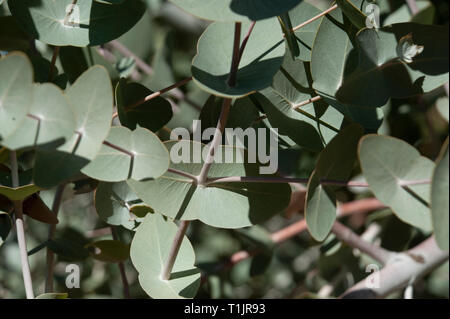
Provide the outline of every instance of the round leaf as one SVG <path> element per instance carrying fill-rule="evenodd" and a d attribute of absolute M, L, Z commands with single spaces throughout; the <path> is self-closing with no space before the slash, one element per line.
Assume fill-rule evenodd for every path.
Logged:
<path fill-rule="evenodd" d="M 200 285 L 200 272 L 195 266 L 195 254 L 192 246 L 187 237 L 183 238 L 171 275 L 169 280 L 161 280 L 161 273 L 169 254 L 172 243 L 178 230 L 177 225 L 158 214 L 148 214 L 147 216 L 136 232 L 131 245 L 131 259 L 139 274 L 139 282 L 147 294 L 156 299 L 193 298 L 195 295 Z"/>
<path fill-rule="evenodd" d="M 198 45 L 198 53 L 192 62 L 192 73 L 194 80 L 201 88 L 209 93 L 223 97 L 236 98 L 245 96 L 255 91 L 269 87 L 273 77 L 281 66 L 285 52 L 285 43 L 282 39 L 282 32 L 277 19 L 270 19 L 257 22 L 245 49 L 238 68 L 236 85 L 232 87 L 228 86 L 228 81 L 232 60 L 235 27 L 233 23 L 218 22 L 210 24 L 199 40 Z M 251 23 L 242 23 L 241 39 L 243 39 Z"/>
<path fill-rule="evenodd" d="M 107 144 L 103 144 L 95 159 L 82 169 L 82 173 L 98 180 L 110 182 L 117 182 L 126 180 L 132 178 L 136 180 L 151 179 L 156 179 L 166 172 L 169 166 L 169 155 L 165 147 L 156 135 L 147 129 L 141 128 L 132 131 L 125 127 L 113 127 L 110 132 L 106 140 Z"/>
<path fill-rule="evenodd" d="M 423 156 L 414 148 L 408 144 L 400 140 L 385 136 L 369 135 L 360 140 L 359 151 L 359 157 L 361 166 L 364 176 L 369 184 L 371 189 L 379 200 L 391 208 L 396 215 L 403 221 L 416 227 L 426 230 L 431 230 L 431 219 L 429 207 L 430 197 L 430 184 L 406 185 L 410 182 L 431 180 L 432 172 L 434 166 L 433 162 Z"/>
<path fill-rule="evenodd" d="M 117 5 L 111 5 L 105 4 L 91 0 L 79 0 L 73 6 L 73 0 L 36 0 L 10 1 L 7 3 L 12 14 L 31 37 L 52 45 L 63 46 L 93 46 L 103 44 L 119 37 L 133 27 L 140 19 L 145 11 L 145 4 L 139 0 L 129 0 Z"/>
<path fill-rule="evenodd" d="M 75 133 L 70 140 L 56 150 L 41 150 L 37 152 L 34 174 L 34 180 L 36 184 L 45 188 L 51 187 L 71 177 L 95 158 L 110 130 L 113 107 L 113 95 L 112 88 L 108 73 L 103 67 L 95 66 L 84 72 L 68 90 L 67 95 L 75 113 L 76 120 Z M 48 170 L 48 166 L 52 168 L 51 173 Z"/>
<path fill-rule="evenodd" d="M 59 88 L 52 84 L 34 84 L 32 88 L 32 101 L 28 116 L 24 118 L 17 128 L 8 138 L 3 141 L 3 145 L 12 150 L 17 150 L 22 148 L 34 146 L 47 147 L 58 146 L 69 140 L 73 135 L 75 127 L 75 121 L 74 112 L 71 108 L 67 99 Z"/>

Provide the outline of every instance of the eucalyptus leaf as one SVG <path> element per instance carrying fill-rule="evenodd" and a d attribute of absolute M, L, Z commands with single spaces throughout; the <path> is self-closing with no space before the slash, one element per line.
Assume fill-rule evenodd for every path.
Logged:
<path fill-rule="evenodd" d="M 223 228 L 241 228 L 263 222 L 284 209 L 288 205 L 291 191 L 287 184 L 248 183 L 214 183 L 204 187 L 195 185 L 191 179 L 169 172 L 156 180 L 140 182 L 132 180 L 126 181 L 129 185 L 143 201 L 157 212 L 174 219 L 181 220 L 193 220 L 197 219 L 211 226 Z M 216 154 L 229 155 L 236 159 L 234 163 L 224 163 L 225 159 L 217 155 L 223 163 L 212 163 L 209 174 L 211 178 L 217 177 L 244 176 L 259 177 L 259 164 L 243 164 L 243 159 L 240 155 L 242 150 L 226 146 L 222 146 Z M 170 167 L 195 176 L 200 174 L 203 162 L 194 163 L 195 155 L 205 151 L 205 146 L 199 143 L 186 141 L 175 142 L 171 141 L 165 143 L 171 154 L 178 154 L 180 150 L 189 156 L 189 163 L 182 163 L 176 164 L 172 162 Z M 267 178 L 273 175 L 262 175 Z"/>
<path fill-rule="evenodd" d="M 32 103 L 27 115 L 12 134 L 1 143 L 11 150 L 16 150 L 28 147 L 36 147 L 55 148 L 69 140 L 73 135 L 75 127 L 75 115 L 68 100 L 61 90 L 55 85 L 46 83 L 47 84 L 34 84 L 32 88 Z"/>
<path fill-rule="evenodd" d="M 120 4 L 114 5 L 110 5 L 91 0 L 79 0 L 74 5 L 72 0 L 31 0 L 15 1 L 11 0 L 7 3 L 12 14 L 31 37 L 52 45 L 63 46 L 69 45 L 82 47 L 88 45 L 93 46 L 105 43 L 115 39 L 119 37 L 133 27 L 140 19 L 145 11 L 145 6 L 143 2 L 139 0 L 128 0 Z"/>
<path fill-rule="evenodd" d="M 158 214 L 149 214 L 138 229 L 133 239 L 131 246 L 131 259 L 135 267 L 139 273 L 139 282 L 144 291 L 153 298 L 158 299 L 169 299 L 192 298 L 195 296 L 200 285 L 200 272 L 195 266 L 195 254 L 192 246 L 187 237 L 183 238 L 178 254 L 173 267 L 171 275 L 169 280 L 162 280 L 161 277 L 162 270 L 168 258 L 171 246 L 178 229 L 176 224 L 169 220 Z"/>
<path fill-rule="evenodd" d="M 293 61 L 288 54 L 286 56 L 281 69 L 275 76 L 271 87 L 260 92 L 272 103 L 269 104 L 262 101 L 261 105 L 266 113 L 270 122 L 274 127 L 278 127 L 280 133 L 287 135 L 295 141 L 299 145 L 315 150 L 321 150 L 324 144 L 328 143 L 335 135 L 340 128 L 344 117 L 341 113 L 320 101 L 303 105 L 302 104 L 318 96 L 312 87 L 312 80 L 310 72 L 310 63 L 301 61 Z M 292 129 L 288 128 L 292 125 Z"/>
<path fill-rule="evenodd" d="M 71 139 L 56 150 L 41 150 L 37 152 L 34 174 L 34 180 L 36 184 L 44 188 L 54 186 L 63 181 L 71 177 L 95 158 L 108 134 L 110 129 L 113 106 L 113 96 L 111 83 L 107 72 L 103 67 L 95 66 L 84 72 L 68 90 L 66 94 L 75 112 L 76 121 L 75 131 Z M 48 172 L 48 167 L 51 167 L 51 173 Z"/>
<path fill-rule="evenodd" d="M 114 182 L 119 182 L 132 178 L 136 180 L 155 179 L 159 177 L 165 173 L 169 166 L 169 155 L 166 148 L 155 134 L 148 130 L 143 128 L 138 128 L 132 131 L 125 127 L 112 127 L 105 142 L 96 157 L 85 167 L 81 170 L 83 174 L 101 181 Z"/>
<path fill-rule="evenodd" d="M 233 23 L 217 22 L 210 24 L 199 40 L 197 48 L 198 52 L 192 63 L 192 73 L 194 80 L 200 88 L 212 94 L 229 98 L 238 98 L 270 86 L 272 79 L 281 66 L 285 52 L 285 43 L 282 39 L 282 31 L 277 19 L 274 18 L 257 22 L 249 39 L 240 62 L 237 73 L 236 85 L 230 86 L 228 82 L 232 62 L 235 25 Z M 251 23 L 242 23 L 241 34 L 241 39 L 243 39 Z"/>
<path fill-rule="evenodd" d="M 25 55 L 21 53 L 15 52 L 0 59 L 0 74 L 5 75 L 0 82 L 0 143 L 16 130 L 22 121 L 27 116 L 32 100 L 32 88 L 33 72 L 31 63 Z"/>
<path fill-rule="evenodd" d="M 371 189 L 379 200 L 391 208 L 396 215 L 403 221 L 409 224 L 427 231 L 431 230 L 431 218 L 429 206 L 430 200 L 430 182 L 434 165 L 432 161 L 420 155 L 418 151 L 407 143 L 392 137 L 372 135 L 367 135 L 360 141 L 359 150 L 359 158 L 363 174 L 369 184 Z M 416 181 L 424 181 L 421 183 L 414 185 Z"/>

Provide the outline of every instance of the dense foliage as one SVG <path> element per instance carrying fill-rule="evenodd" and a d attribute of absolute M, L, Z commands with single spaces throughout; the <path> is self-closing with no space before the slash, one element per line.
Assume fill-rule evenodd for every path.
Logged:
<path fill-rule="evenodd" d="M 448 1 L 409 0 L 281 0 L 238 1 L 234 0 L 0 0 L 0 298 L 144 298 L 263 298 L 394 297 L 421 297 L 448 297 L 449 202 L 448 113 L 449 52 Z M 248 136 L 236 146 L 220 134 L 232 129 L 267 133 L 261 143 Z M 217 158 L 228 155 L 236 160 L 230 164 Z M 187 152 L 187 161 L 176 161 L 181 152 Z"/>

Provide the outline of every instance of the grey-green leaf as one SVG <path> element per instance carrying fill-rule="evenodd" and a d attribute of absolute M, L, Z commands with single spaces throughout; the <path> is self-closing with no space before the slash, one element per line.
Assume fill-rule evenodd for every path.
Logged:
<path fill-rule="evenodd" d="M 5 57 L 0 59 L 0 74 L 5 75 L 0 83 L 0 143 L 16 130 L 22 121 L 27 116 L 32 100 L 32 91 L 33 71 L 31 63 L 25 55 L 21 53 L 12 53 Z"/>
<path fill-rule="evenodd" d="M 176 224 L 169 220 L 158 214 L 148 214 L 145 219 L 136 232 L 131 245 L 131 259 L 139 274 L 139 282 L 144 291 L 153 298 L 158 299 L 169 299 L 192 298 L 195 296 L 200 285 L 200 272 L 195 266 L 195 254 L 192 246 L 187 237 L 183 238 L 171 275 L 169 280 L 161 280 L 161 273 L 169 254 L 171 246 L 178 228 Z"/>
<path fill-rule="evenodd" d="M 392 209 L 395 214 L 403 221 L 409 224 L 427 231 L 431 230 L 431 219 L 429 206 L 430 200 L 430 185 L 434 163 L 430 160 L 424 157 L 414 148 L 405 142 L 391 137 L 372 135 L 367 135 L 361 141 L 359 147 L 359 158 L 363 174 L 377 198 Z"/>
<path fill-rule="evenodd" d="M 282 31 L 277 19 L 274 18 L 257 22 L 249 39 L 238 68 L 236 86 L 230 86 L 228 82 L 232 61 L 234 37 L 234 31 L 235 27 L 233 23 L 217 22 L 210 24 L 199 40 L 197 48 L 198 52 L 192 63 L 192 73 L 194 80 L 200 88 L 212 94 L 224 97 L 233 98 L 241 97 L 270 86 L 272 79 L 282 64 L 285 52 L 285 43 L 282 37 Z M 243 39 L 251 23 L 242 23 L 241 39 Z"/>
<path fill-rule="evenodd" d="M 12 14 L 31 37 L 46 43 L 59 46 L 65 46 L 69 45 L 83 47 L 88 45 L 93 46 L 103 44 L 119 37 L 134 26 L 140 19 L 145 11 L 145 4 L 139 0 L 128 0 L 120 4 L 114 5 L 110 5 L 90 0 L 82 0 L 78 1 L 74 4 L 72 0 L 33 0 L 13 1 L 9 0 L 8 4 Z"/>
<path fill-rule="evenodd" d="M 103 67 L 95 66 L 83 73 L 71 87 L 67 90 L 67 95 L 75 113 L 76 121 L 75 131 L 71 139 L 55 151 L 40 150 L 37 154 L 34 173 L 34 180 L 37 185 L 44 187 L 51 187 L 71 177 L 95 158 L 108 134 L 110 129 L 113 106 L 113 95 L 112 88 L 108 73 Z M 47 171 L 48 166 L 53 168 L 51 174 Z"/>
<path fill-rule="evenodd" d="M 16 150 L 32 146 L 37 147 L 56 148 L 70 139 L 73 135 L 75 127 L 75 116 L 67 98 L 59 88 L 52 84 L 47 83 L 45 84 L 34 84 L 32 88 L 32 103 L 29 112 L 12 134 L 1 143 L 11 150 Z"/>
<path fill-rule="evenodd" d="M 95 159 L 82 169 L 82 173 L 92 178 L 103 181 L 112 182 L 117 182 L 124 181 L 130 178 L 137 180 L 152 179 L 156 179 L 165 173 L 169 166 L 169 155 L 167 150 L 163 144 L 155 134 L 148 130 L 143 128 L 138 128 L 132 131 L 125 127 L 113 127 L 101 148 Z"/>

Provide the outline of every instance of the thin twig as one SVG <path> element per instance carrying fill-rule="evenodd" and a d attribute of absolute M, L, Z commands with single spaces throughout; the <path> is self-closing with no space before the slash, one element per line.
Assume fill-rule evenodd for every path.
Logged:
<path fill-rule="evenodd" d="M 230 87 L 234 87 L 236 84 L 238 68 L 239 68 L 240 57 L 243 53 L 244 52 L 240 52 L 240 47 L 241 31 L 242 25 L 240 22 L 236 22 L 235 25 L 234 37 L 233 52 L 230 71 L 228 80 L 227 82 Z"/>
<path fill-rule="evenodd" d="M 193 182 L 197 182 L 198 180 L 199 179 L 195 176 L 190 174 L 183 171 L 177 170 L 178 169 L 169 168 L 168 171 L 169 172 L 185 177 L 192 180 Z"/>
<path fill-rule="evenodd" d="M 50 66 L 48 78 L 48 82 L 51 82 L 53 79 L 53 73 L 54 75 L 56 61 L 59 54 L 60 48 L 59 46 L 55 46 L 54 49 L 52 58 Z"/>
<path fill-rule="evenodd" d="M 190 223 L 190 221 L 181 221 L 180 225 L 176 234 L 170 250 L 168 258 L 162 270 L 161 277 L 164 280 L 169 280 L 174 265 L 180 248 L 185 235 L 187 230 Z"/>
<path fill-rule="evenodd" d="M 129 106 L 125 107 L 125 112 L 129 111 L 137 107 L 138 106 L 143 104 L 149 101 L 162 95 L 163 94 L 180 87 L 186 84 L 192 80 L 192 76 L 188 78 L 183 80 L 163 89 L 159 91 L 153 93 L 149 95 Z M 113 118 L 117 117 L 118 113 L 116 112 L 113 116 Z"/>
<path fill-rule="evenodd" d="M 293 30 L 294 32 L 298 30 L 315 21 L 325 15 L 333 11 L 338 8 L 338 6 L 337 4 L 333 6 L 326 10 L 314 17 L 308 20 L 293 28 Z"/>
<path fill-rule="evenodd" d="M 251 24 L 249 29 L 247 33 L 242 42 L 239 52 L 239 61 L 237 62 L 240 62 L 242 58 L 244 52 L 247 44 L 255 26 L 256 22 L 257 21 L 253 21 Z"/>
<path fill-rule="evenodd" d="M 222 137 L 226 124 L 231 107 L 232 99 L 224 99 L 220 115 L 213 139 L 211 143 L 209 151 L 206 160 L 198 177 L 198 185 L 204 185 L 207 180 L 209 171 L 214 160 L 214 156 L 216 148 L 220 145 Z"/>
<path fill-rule="evenodd" d="M 26 295 L 27 299 L 34 299 L 33 285 L 31 275 L 27 251 L 25 232 L 24 228 L 23 213 L 23 204 L 21 200 L 17 201 L 13 201 L 14 205 L 15 215 L 16 228 L 22 269 L 22 273 L 23 277 Z M 18 188 L 20 185 L 18 171 L 17 155 L 15 151 L 10 151 L 11 170 L 12 180 L 12 184 L 13 188 Z"/>
<path fill-rule="evenodd" d="M 130 295 L 129 284 L 126 275 L 124 264 L 121 260 L 118 264 L 119 269 L 123 286 L 123 291 L 125 300 L 126 299 L 130 299 Z M 118 236 L 116 228 L 113 226 L 111 226 L 111 232 L 113 240 L 118 241 L 119 241 L 119 236 Z"/>
<path fill-rule="evenodd" d="M 383 265 L 387 264 L 390 259 L 393 255 L 390 251 L 386 250 L 381 247 L 372 244 L 364 240 L 350 229 L 341 223 L 336 220 L 332 228 L 332 231 L 336 236 L 339 240 L 345 243 L 349 246 L 356 249 L 378 261 Z"/>
<path fill-rule="evenodd" d="M 55 266 L 54 261 L 54 253 L 51 249 L 47 247 L 46 252 L 46 263 L 47 275 L 45 285 L 45 293 L 52 293 L 54 288 L 53 280 L 54 266 Z M 54 198 L 53 202 L 52 209 L 53 214 L 57 217 L 59 212 L 65 187 L 65 184 L 62 184 L 57 187 Z M 48 238 L 49 241 L 54 239 L 56 230 L 56 224 L 49 225 Z"/>

